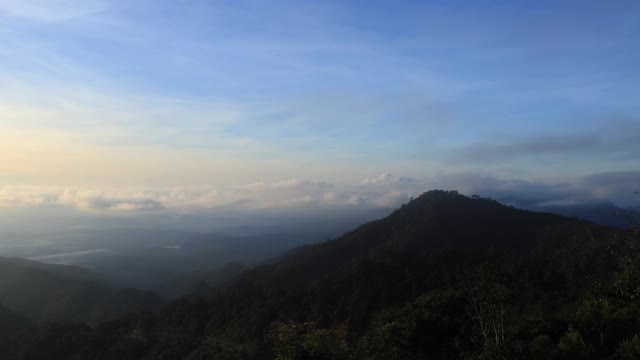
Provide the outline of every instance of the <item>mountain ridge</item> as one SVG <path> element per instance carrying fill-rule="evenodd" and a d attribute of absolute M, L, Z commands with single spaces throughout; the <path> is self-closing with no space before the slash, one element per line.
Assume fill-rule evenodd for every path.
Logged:
<path fill-rule="evenodd" d="M 613 343 L 597 343 L 597 331 L 584 318 L 586 309 L 576 313 L 575 304 L 587 304 L 594 291 L 615 294 L 615 289 L 602 288 L 599 284 L 633 284 L 633 276 L 624 281 L 626 258 L 634 253 L 625 232 L 561 216 L 515 209 L 488 199 L 470 198 L 451 191 L 430 191 L 404 205 L 387 217 L 365 224 L 333 240 L 291 251 L 276 260 L 243 273 L 230 283 L 213 290 L 206 297 L 191 296 L 169 303 L 156 314 L 137 312 L 93 327 L 46 328 L 22 336 L 0 351 L 17 359 L 44 359 L 53 350 L 66 357 L 101 359 L 197 359 L 201 358 L 254 359 L 288 358 L 297 359 L 454 359 L 543 358 L 533 356 L 538 336 L 548 336 L 550 344 L 543 353 L 555 359 L 567 358 L 566 338 L 575 338 L 573 326 L 579 325 L 586 343 L 593 344 L 593 353 L 612 355 L 620 341 L 637 329 L 630 325 Z M 477 314 L 469 305 L 480 300 L 489 309 L 504 308 L 501 332 L 511 343 L 489 342 L 482 334 Z M 56 347 L 66 334 L 82 340 Z M 495 312 L 482 315 L 496 321 Z M 30 356 L 14 356 L 27 352 Z"/>
<path fill-rule="evenodd" d="M 526 225 L 530 229 L 543 226 L 580 225 L 599 228 L 583 221 L 554 214 L 543 213 L 509 207 L 491 199 L 466 197 L 455 191 L 431 190 L 405 204 L 386 217 L 366 223 L 336 239 L 295 249 L 279 258 L 276 263 L 260 267 L 255 271 L 263 271 L 270 268 L 276 268 L 289 261 L 310 267 L 316 267 L 307 257 L 316 257 L 323 256 L 323 252 L 328 252 L 332 258 L 331 265 L 336 265 L 335 253 L 340 252 L 345 259 L 366 256 L 359 251 L 367 247 L 367 256 L 373 256 L 377 252 L 385 252 L 385 247 L 390 251 L 399 251 L 420 256 L 427 255 L 423 253 L 417 255 L 415 251 L 443 250 L 450 246 L 457 248 L 497 246 L 523 250 L 534 245 L 535 238 L 527 238 L 528 242 L 521 241 L 517 244 L 508 235 L 506 231 L 500 232 L 498 238 L 490 238 L 491 244 L 479 244 L 470 236 L 461 236 L 456 238 L 457 243 L 453 244 L 449 242 L 452 234 L 466 229 L 460 229 L 456 222 L 475 223 L 475 217 L 482 214 L 483 220 L 474 225 L 478 233 L 489 232 L 492 228 L 503 225 L 507 220 L 501 219 L 510 214 L 516 214 L 507 221 L 513 222 L 536 221 Z M 426 234 L 437 230 L 436 236 L 427 236 Z M 523 228 L 519 227 L 513 231 L 522 232 Z M 299 276 L 298 271 L 289 271 Z M 492 219 L 488 224 L 486 218 Z"/>

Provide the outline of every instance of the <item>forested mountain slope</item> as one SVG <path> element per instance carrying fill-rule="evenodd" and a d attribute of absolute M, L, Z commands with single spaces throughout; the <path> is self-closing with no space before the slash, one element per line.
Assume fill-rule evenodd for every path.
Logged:
<path fill-rule="evenodd" d="M 24 331 L 31 325 L 29 321 L 24 317 L 14 313 L 9 310 L 0 303 L 0 342 L 4 341 L 19 333 Z"/>
<path fill-rule="evenodd" d="M 171 300 L 184 296 L 195 294 L 206 294 L 212 288 L 222 286 L 228 283 L 242 272 L 247 269 L 247 266 L 237 263 L 228 263 L 223 266 L 214 268 L 206 271 L 197 271 L 185 273 L 177 276 L 167 281 L 158 289 L 157 293 L 164 298 Z"/>
<path fill-rule="evenodd" d="M 107 320 L 137 309 L 152 309 L 158 307 L 161 303 L 160 299 L 152 293 L 128 289 L 116 289 L 105 284 L 99 275 L 79 267 L 43 264 L 38 262 L 16 258 L 0 258 L 0 302 L 13 312 L 23 315 L 35 321 L 52 320 L 75 322 L 95 322 Z"/>
<path fill-rule="evenodd" d="M 490 200 L 469 198 L 453 192 L 432 191 L 405 205 L 387 217 L 364 225 L 333 241 L 296 249 L 273 265 L 256 269 L 252 275 L 257 279 L 264 280 L 270 285 L 292 286 L 318 280 L 334 271 L 338 267 L 364 260 L 381 261 L 394 256 L 417 258 L 421 260 L 433 258 L 438 254 L 450 251 L 511 251 L 517 253 L 529 252 L 541 246 L 551 247 L 564 245 L 566 235 L 575 231 L 604 232 L 603 228 L 555 215 L 514 209 Z"/>
<path fill-rule="evenodd" d="M 293 250 L 270 264 L 245 272 L 232 283 L 204 297 L 187 297 L 169 304 L 156 314 L 141 312 L 95 326 L 42 326 L 20 337 L 0 350 L 3 359 L 50 359 L 52 353 L 59 358 L 98 359 L 494 359 L 638 358 L 640 341 L 635 335 L 640 331 L 640 306 L 636 301 L 640 293 L 640 251 L 636 233 L 607 228 L 555 215 L 516 210 L 488 199 L 468 198 L 455 192 L 431 191 L 408 203 L 384 219 L 365 224 L 335 240 Z"/>

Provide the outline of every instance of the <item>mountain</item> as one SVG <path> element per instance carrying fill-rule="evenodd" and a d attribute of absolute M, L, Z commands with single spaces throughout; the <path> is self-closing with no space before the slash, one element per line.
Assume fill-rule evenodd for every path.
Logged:
<path fill-rule="evenodd" d="M 254 271 L 253 276 L 269 285 L 281 286 L 298 285 L 316 281 L 349 264 L 365 261 L 382 262 L 390 256 L 413 259 L 430 259 L 437 253 L 445 253 L 450 250 L 460 251 L 487 250 L 493 249 L 520 252 L 530 251 L 542 242 L 552 242 L 565 231 L 573 227 L 596 230 L 597 227 L 578 221 L 555 215 L 520 210 L 502 205 L 495 201 L 469 198 L 454 192 L 432 191 L 403 206 L 386 218 L 368 223 L 330 242 L 298 248 L 274 264 Z M 548 229 L 553 229 L 551 236 L 546 233 Z"/>
<path fill-rule="evenodd" d="M 634 224 L 633 213 L 638 213 L 632 209 L 624 209 L 608 202 L 591 203 L 557 206 L 541 206 L 528 208 L 528 210 L 551 213 L 569 217 L 572 217 L 592 222 L 597 224 L 614 227 L 624 228 Z"/>
<path fill-rule="evenodd" d="M 87 270 L 73 266 L 53 265 L 17 258 L 0 258 L 0 302 L 13 312 L 23 315 L 34 321 L 53 320 L 75 322 L 95 322 L 110 319 L 136 309 L 150 309 L 158 307 L 161 302 L 157 296 L 151 293 L 136 290 L 112 288 L 104 283 L 104 279 L 99 275 Z"/>
<path fill-rule="evenodd" d="M 635 300 L 640 292 L 640 249 L 635 245 L 638 234 L 630 230 L 617 230 L 566 217 L 515 209 L 487 199 L 465 197 L 455 192 L 429 191 L 400 208 L 387 217 L 367 224 L 325 243 L 297 248 L 273 261 L 240 274 L 233 281 L 202 296 L 185 297 L 171 303 L 156 314 L 138 312 L 92 327 L 77 325 L 41 326 L 0 349 L 1 358 L 22 359 L 76 358 L 85 359 L 409 359 L 554 359 L 633 358 L 639 351 L 640 307 Z"/>

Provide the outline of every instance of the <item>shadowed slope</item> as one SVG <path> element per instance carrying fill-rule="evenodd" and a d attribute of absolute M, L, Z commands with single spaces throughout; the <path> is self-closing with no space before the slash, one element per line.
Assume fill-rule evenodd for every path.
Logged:
<path fill-rule="evenodd" d="M 16 258 L 0 258 L 0 302 L 16 313 L 22 314 L 33 320 L 53 320 L 77 322 L 94 322 L 106 320 L 136 309 L 149 308 L 154 308 L 160 305 L 160 300 L 154 294 L 137 290 L 117 289 L 105 285 L 99 275 L 75 266 L 52 265 Z"/>

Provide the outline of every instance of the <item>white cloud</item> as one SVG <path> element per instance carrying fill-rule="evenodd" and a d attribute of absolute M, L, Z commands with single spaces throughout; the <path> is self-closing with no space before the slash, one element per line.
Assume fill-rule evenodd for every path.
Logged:
<path fill-rule="evenodd" d="M 234 207 L 253 209 L 280 208 L 365 206 L 372 207 L 392 207 L 407 199 L 410 194 L 400 189 L 389 189 L 382 186 L 378 188 L 369 184 L 366 189 L 359 185 L 339 185 L 323 181 L 294 179 L 272 182 L 262 182 L 243 185 L 220 187 L 209 185 L 162 188 L 92 188 L 40 186 L 0 186 L 0 207 L 65 206 L 87 211 L 110 212 L 161 211 L 195 212 L 213 208 Z"/>
<path fill-rule="evenodd" d="M 392 183 L 397 181 L 397 180 L 392 174 L 388 173 L 384 173 L 374 178 L 368 178 L 362 181 L 361 184 L 364 185 L 375 184 L 388 183 Z"/>
<path fill-rule="evenodd" d="M 437 176 L 425 180 L 409 179 L 401 181 L 388 172 L 357 184 L 341 184 L 315 180 L 292 179 L 272 182 L 261 182 L 242 185 L 217 186 L 211 185 L 147 188 L 125 187 L 116 188 L 33 186 L 0 186 L 0 207 L 11 208 L 31 208 L 59 206 L 100 213 L 128 213 L 158 211 L 181 213 L 192 213 L 205 212 L 212 209 L 282 209 L 287 210 L 319 208 L 394 208 L 426 191 L 433 189 L 458 190 L 468 195 L 475 194 L 492 197 L 500 201 L 518 206 L 542 206 L 552 204 L 570 204 L 607 199 L 628 203 L 634 198 L 632 186 L 640 179 L 637 172 L 596 174 L 588 176 L 573 184 L 560 184 L 499 179 L 466 173 Z M 620 188 L 621 183 L 627 184 L 627 187 Z"/>
<path fill-rule="evenodd" d="M 364 179 L 360 184 L 363 185 L 407 185 L 419 183 L 416 179 L 405 177 L 396 177 L 390 173 L 386 172 L 388 173 L 383 173 L 378 176 L 371 178 Z"/>
<path fill-rule="evenodd" d="M 388 208 L 394 207 L 400 204 L 405 203 L 410 199 L 410 195 L 406 192 L 398 190 L 394 190 L 389 192 L 384 193 L 371 200 L 371 203 L 379 207 Z"/>

